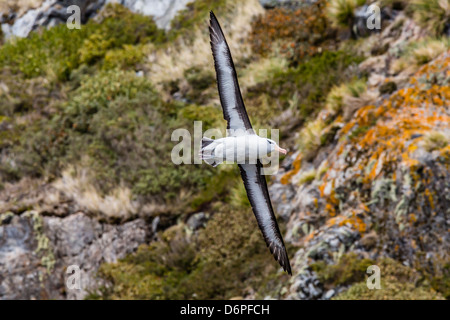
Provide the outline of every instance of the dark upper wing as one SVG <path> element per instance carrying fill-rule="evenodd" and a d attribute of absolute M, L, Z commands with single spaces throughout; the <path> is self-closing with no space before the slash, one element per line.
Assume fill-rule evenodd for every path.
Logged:
<path fill-rule="evenodd" d="M 284 269 L 286 271 L 291 275 L 291 269 L 286 249 L 281 235 L 278 226 L 273 210 L 268 191 L 267 184 L 265 178 L 261 173 L 262 166 L 259 160 L 257 164 L 240 164 L 239 166 L 248 197 L 260 228 L 262 232 L 267 245 L 274 257 Z"/>
<path fill-rule="evenodd" d="M 218 22 L 213 12 L 211 10 L 210 17 L 210 34 L 211 46 L 214 59 L 219 94 L 225 120 L 228 122 L 227 128 L 230 129 L 246 131 L 252 129 L 241 94 L 234 65 L 229 48 L 224 35 Z"/>

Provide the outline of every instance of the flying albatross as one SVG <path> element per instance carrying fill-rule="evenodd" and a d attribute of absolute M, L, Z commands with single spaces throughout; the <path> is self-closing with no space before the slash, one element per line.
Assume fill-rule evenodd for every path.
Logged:
<path fill-rule="evenodd" d="M 253 130 L 243 102 L 233 61 L 227 42 L 217 19 L 211 10 L 209 28 L 212 52 L 214 58 L 218 89 L 224 117 L 227 122 L 227 127 L 229 135 L 225 138 L 214 140 L 204 137 L 202 141 L 200 156 L 207 163 L 214 167 L 226 160 L 232 160 L 238 164 L 248 197 L 259 226 L 266 243 L 274 257 L 288 274 L 292 274 L 287 252 L 273 210 L 265 178 L 261 173 L 262 165 L 260 159 L 273 151 L 280 152 L 286 154 L 286 150 L 279 147 L 273 140 L 259 137 Z"/>

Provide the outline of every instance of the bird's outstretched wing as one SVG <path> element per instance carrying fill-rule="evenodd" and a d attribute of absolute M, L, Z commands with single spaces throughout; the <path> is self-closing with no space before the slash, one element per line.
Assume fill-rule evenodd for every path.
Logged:
<path fill-rule="evenodd" d="M 219 93 L 221 103 L 223 110 L 224 117 L 228 124 L 227 128 L 240 131 L 245 131 L 248 133 L 254 133 L 242 98 L 234 65 L 230 51 L 224 35 L 218 22 L 212 10 L 210 16 L 210 34 L 211 46 L 214 59 Z M 291 269 L 287 253 L 272 207 L 265 178 L 261 173 L 262 166 L 259 160 L 257 164 L 239 164 L 241 173 L 250 203 L 267 245 L 275 258 L 283 268 L 286 271 L 291 275 Z"/>
<path fill-rule="evenodd" d="M 262 166 L 259 160 L 257 164 L 240 164 L 239 166 L 246 190 L 248 198 L 251 204 L 254 213 L 265 240 L 266 243 L 274 257 L 287 273 L 292 275 L 290 264 L 287 253 L 274 213 L 270 199 L 265 178 L 261 173 Z"/>
<path fill-rule="evenodd" d="M 219 94 L 225 120 L 229 123 L 226 128 L 242 132 L 253 133 L 253 131 L 242 97 L 232 57 L 226 40 L 219 23 L 212 10 L 210 13 L 210 28 L 209 26 L 211 47 L 214 59 Z"/>

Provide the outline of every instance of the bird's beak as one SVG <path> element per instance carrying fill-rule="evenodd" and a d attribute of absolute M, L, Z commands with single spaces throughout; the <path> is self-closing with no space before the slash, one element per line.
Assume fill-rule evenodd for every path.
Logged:
<path fill-rule="evenodd" d="M 285 155 L 287 154 L 287 150 L 279 147 L 280 146 L 276 146 L 276 150 L 281 153 Z"/>

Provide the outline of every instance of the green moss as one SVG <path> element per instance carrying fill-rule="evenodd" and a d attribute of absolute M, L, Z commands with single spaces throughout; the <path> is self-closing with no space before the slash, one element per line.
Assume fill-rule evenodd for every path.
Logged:
<path fill-rule="evenodd" d="M 376 263 L 380 268 L 380 277 L 381 289 L 377 289 L 369 290 L 365 280 L 354 284 L 347 290 L 335 297 L 336 300 L 437 300 L 443 300 L 442 295 L 434 290 L 427 282 L 419 281 L 421 277 L 416 271 L 403 265 L 396 261 L 385 257 Z"/>
<path fill-rule="evenodd" d="M 439 292 L 448 300 L 450 299 L 450 264 L 448 263 L 444 265 L 442 272 L 438 274 L 433 277 L 431 277 L 431 281 L 430 281 L 432 288 Z"/>
<path fill-rule="evenodd" d="M 363 280 L 366 274 L 366 271 L 369 266 L 376 263 L 370 259 L 361 259 L 354 253 L 350 253 L 342 256 L 338 262 L 334 265 L 327 265 L 325 262 L 321 261 L 316 262 L 311 265 L 312 270 L 316 272 L 321 282 L 327 287 L 333 287 L 342 285 L 346 285 Z"/>
<path fill-rule="evenodd" d="M 198 237 L 190 235 L 183 224 L 179 224 L 164 231 L 161 235 L 161 241 L 151 243 L 149 246 L 141 246 L 138 252 L 115 264 L 105 264 L 101 267 L 100 276 L 109 282 L 109 289 L 104 288 L 92 294 L 87 298 L 104 299 L 224 299 L 243 295 L 249 286 L 263 293 L 276 287 L 275 274 L 276 266 L 269 254 L 258 229 L 253 215 L 249 207 L 245 210 L 235 208 L 216 213 L 212 219 L 207 224 L 206 228 L 200 230 Z"/>
<path fill-rule="evenodd" d="M 54 254 L 50 244 L 50 240 L 49 239 L 44 232 L 43 220 L 41 216 L 38 212 L 34 211 L 29 211 L 24 214 L 25 217 L 29 217 L 32 221 L 34 234 L 37 242 L 37 246 L 35 252 L 40 258 L 41 265 L 44 266 L 48 274 L 50 275 L 54 268 L 56 262 Z"/>
<path fill-rule="evenodd" d="M 113 69 L 117 68 L 124 69 L 135 69 L 138 64 L 143 61 L 144 55 L 144 51 L 142 46 L 124 45 L 123 48 L 108 50 L 105 55 L 104 61 L 102 67 L 104 69 Z"/>

